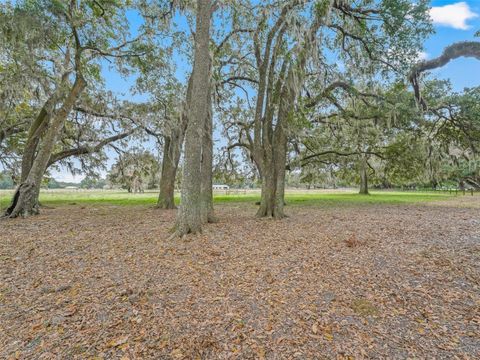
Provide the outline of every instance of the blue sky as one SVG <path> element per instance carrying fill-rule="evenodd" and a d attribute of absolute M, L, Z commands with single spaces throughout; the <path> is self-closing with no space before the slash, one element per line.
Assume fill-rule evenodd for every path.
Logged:
<path fill-rule="evenodd" d="M 436 32 L 425 42 L 425 54 L 427 59 L 439 56 L 444 48 L 454 42 L 479 39 L 474 37 L 475 32 L 480 30 L 480 0 L 469 0 L 460 2 L 447 0 L 435 0 L 431 2 L 433 8 L 431 14 Z M 455 91 L 461 91 L 464 87 L 480 86 L 480 61 L 473 59 L 460 58 L 433 72 L 436 77 L 450 79 Z"/>
<path fill-rule="evenodd" d="M 422 57 L 429 59 L 439 56 L 445 47 L 455 42 L 470 40 L 480 40 L 474 37 L 475 32 L 480 31 L 480 0 L 453 1 L 449 0 L 431 0 L 432 9 L 430 13 L 435 30 L 434 34 L 426 41 Z M 462 58 L 451 62 L 442 68 L 433 71 L 435 77 L 450 80 L 455 91 L 460 91 L 467 87 L 480 86 L 480 64 L 479 60 Z M 106 84 L 109 89 L 123 97 L 127 97 L 132 101 L 132 96 L 127 94 L 135 78 L 123 79 L 112 71 L 105 71 Z M 52 175 L 58 180 L 78 182 L 84 177 L 80 176 L 72 177 L 65 169 L 58 171 L 52 171 Z M 180 77 L 186 72 L 187 68 L 184 63 L 179 70 Z M 142 95 L 138 95 L 133 98 L 140 101 L 146 98 Z M 174 57 L 174 62 L 182 60 Z M 131 20 L 136 21 L 134 15 Z M 110 159 L 109 165 L 114 161 Z"/>

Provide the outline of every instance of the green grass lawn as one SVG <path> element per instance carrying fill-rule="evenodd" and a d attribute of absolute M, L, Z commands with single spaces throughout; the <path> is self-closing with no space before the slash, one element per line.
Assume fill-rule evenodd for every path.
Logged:
<path fill-rule="evenodd" d="M 286 198 L 287 205 L 314 205 L 325 206 L 344 205 L 367 204 L 402 204 L 423 202 L 439 200 L 443 200 L 454 196 L 447 193 L 437 192 L 405 192 L 375 191 L 367 196 L 345 191 L 333 192 L 309 191 L 311 192 L 291 191 L 287 191 Z M 142 194 L 131 194 L 125 191 L 99 191 L 51 190 L 41 192 L 40 200 L 45 205 L 50 206 L 75 205 L 155 205 L 158 196 L 157 192 L 146 192 Z M 260 200 L 259 192 L 252 192 L 244 194 L 214 194 L 215 203 L 249 202 L 254 203 Z M 12 191 L 0 191 L 0 207 L 3 208 L 10 202 Z M 178 203 L 179 198 L 175 197 Z"/>

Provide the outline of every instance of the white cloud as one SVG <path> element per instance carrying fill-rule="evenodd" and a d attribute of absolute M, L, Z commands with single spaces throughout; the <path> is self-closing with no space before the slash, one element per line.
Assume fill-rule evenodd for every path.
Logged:
<path fill-rule="evenodd" d="M 430 10 L 430 16 L 434 24 L 446 26 L 451 27 L 457 29 L 466 30 L 470 27 L 467 24 L 467 20 L 472 19 L 478 17 L 478 14 L 474 13 L 466 2 L 459 2 L 454 4 L 436 7 L 432 7 Z"/>
<path fill-rule="evenodd" d="M 422 61 L 423 60 L 427 60 L 429 55 L 428 54 L 428 53 L 424 51 L 420 51 L 417 56 L 418 60 Z"/>

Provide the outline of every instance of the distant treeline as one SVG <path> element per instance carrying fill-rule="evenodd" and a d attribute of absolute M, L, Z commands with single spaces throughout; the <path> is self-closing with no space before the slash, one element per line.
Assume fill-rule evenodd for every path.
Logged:
<path fill-rule="evenodd" d="M 105 179 L 101 179 L 91 178 L 87 177 L 79 183 L 58 181 L 53 178 L 46 178 L 43 182 L 42 187 L 50 189 L 60 189 L 70 187 L 76 187 L 86 189 L 102 189 L 107 186 L 107 182 Z M 15 189 L 16 185 L 14 178 L 10 173 L 6 172 L 0 172 L 0 189 L 4 190 L 7 189 Z"/>

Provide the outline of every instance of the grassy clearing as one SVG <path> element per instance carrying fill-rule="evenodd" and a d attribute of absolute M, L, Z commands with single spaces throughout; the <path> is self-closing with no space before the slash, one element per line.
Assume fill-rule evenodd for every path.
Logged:
<path fill-rule="evenodd" d="M 439 200 L 445 200 L 454 196 L 447 193 L 421 192 L 401 192 L 381 191 L 373 192 L 367 196 L 358 194 L 352 191 L 313 191 L 287 191 L 286 198 L 287 205 L 315 205 L 324 206 L 366 204 L 401 204 L 425 202 Z M 40 200 L 43 204 L 49 206 L 74 205 L 106 205 L 129 206 L 135 205 L 152 206 L 156 204 L 158 192 L 146 192 L 142 194 L 132 194 L 125 191 L 98 191 L 50 190 L 41 192 Z M 255 202 L 260 200 L 260 194 L 257 190 L 244 193 L 232 194 L 218 193 L 213 196 L 216 203 Z M 12 193 L 11 191 L 0 191 L 0 207 L 4 208 L 9 203 Z M 179 195 L 175 201 L 179 202 Z"/>

